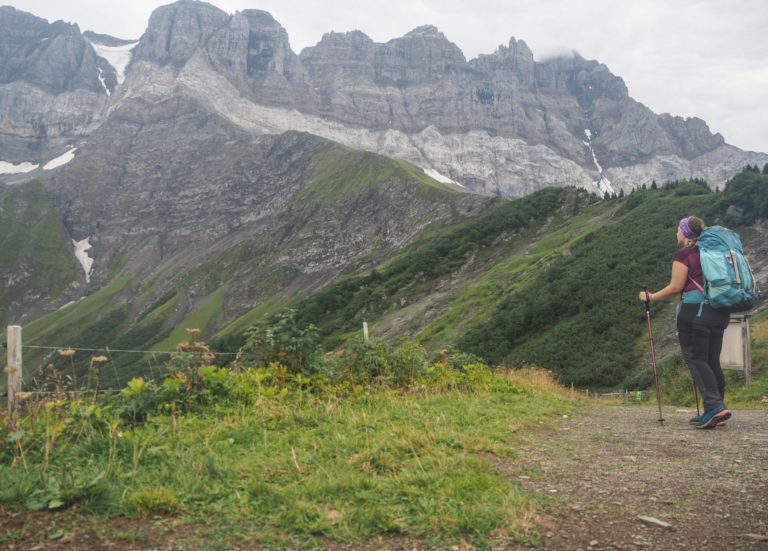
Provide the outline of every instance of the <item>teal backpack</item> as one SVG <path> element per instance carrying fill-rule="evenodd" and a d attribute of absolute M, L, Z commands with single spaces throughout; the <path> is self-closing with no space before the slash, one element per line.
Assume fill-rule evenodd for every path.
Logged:
<path fill-rule="evenodd" d="M 703 231 L 697 243 L 700 253 L 700 260 L 706 288 L 701 289 L 711 307 L 732 312 L 739 312 L 749 310 L 755 306 L 759 298 L 759 292 L 751 269 L 744 255 L 742 243 L 738 234 L 722 226 L 710 226 Z"/>

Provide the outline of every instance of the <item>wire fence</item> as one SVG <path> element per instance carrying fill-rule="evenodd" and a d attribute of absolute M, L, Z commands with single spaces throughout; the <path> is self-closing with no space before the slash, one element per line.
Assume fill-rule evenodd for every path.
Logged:
<path fill-rule="evenodd" d="M 160 381 L 169 374 L 166 364 L 176 355 L 185 352 L 181 348 L 174 350 L 149 350 L 112 348 L 108 346 L 98 348 L 88 347 L 33 345 L 21 344 L 19 350 L 26 352 L 24 366 L 25 373 L 16 390 L 22 398 L 61 395 L 73 396 L 96 393 L 117 393 L 129 383 L 132 378 L 140 376 L 147 379 Z M 238 352 L 225 352 L 209 351 L 206 346 L 206 351 L 216 364 L 228 363 L 237 356 Z"/>

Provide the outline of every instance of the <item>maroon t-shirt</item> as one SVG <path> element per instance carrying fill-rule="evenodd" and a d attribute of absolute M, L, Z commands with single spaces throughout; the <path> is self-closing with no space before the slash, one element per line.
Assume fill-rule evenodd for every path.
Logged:
<path fill-rule="evenodd" d="M 699 249 L 696 247 L 689 248 L 684 246 L 675 253 L 675 261 L 679 261 L 688 267 L 688 276 L 698 283 L 703 289 L 704 285 L 704 280 L 701 266 Z M 683 292 L 695 290 L 700 290 L 688 277 Z"/>

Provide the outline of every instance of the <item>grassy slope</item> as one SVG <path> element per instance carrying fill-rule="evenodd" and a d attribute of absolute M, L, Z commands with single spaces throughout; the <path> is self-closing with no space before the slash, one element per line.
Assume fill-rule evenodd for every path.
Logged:
<path fill-rule="evenodd" d="M 187 329 L 199 329 L 204 332 L 209 325 L 217 320 L 221 315 L 222 298 L 226 292 L 226 286 L 223 286 L 209 296 L 199 306 L 180 322 L 166 338 L 152 346 L 151 350 L 158 351 L 174 350 L 178 343 L 188 339 Z"/>
<path fill-rule="evenodd" d="M 341 342 L 352 332 L 357 331 L 364 319 L 373 321 L 398 308 L 397 304 L 411 303 L 438 289 L 442 279 L 452 277 L 469 263 L 492 261 L 494 249 L 510 247 L 508 240 L 518 244 L 542 227 L 550 217 L 563 208 L 569 198 L 569 193 L 561 189 L 548 189 L 518 201 L 504 203 L 474 220 L 452 227 L 436 229 L 391 260 L 366 275 L 344 278 L 308 299 L 295 304 L 300 324 L 312 323 L 318 326 L 328 345 L 335 346 Z"/>
<path fill-rule="evenodd" d="M 685 212 L 711 208 L 716 198 L 694 184 L 677 189 L 639 193 L 631 198 L 592 206 L 580 204 L 574 191 L 550 190 L 502 205 L 471 222 L 433 232 L 395 258 L 365 276 L 344 279 L 297 305 L 300 322 L 317 324 L 331 347 L 358 331 L 364 318 L 376 329 L 389 327 L 413 317 L 421 341 L 434 347 L 456 344 L 491 361 L 533 362 L 555 370 L 565 382 L 599 385 L 614 385 L 635 369 L 640 358 L 631 345 L 640 337 L 642 306 L 631 299 L 641 284 L 661 285 L 668 272 L 668 259 L 674 249 L 674 222 Z M 441 311 L 426 327 L 417 325 L 419 316 L 433 308 Z"/>
<path fill-rule="evenodd" d="M 23 275 L 10 282 L 4 281 L 0 288 L 0 322 L 15 322 L 14 313 L 7 310 L 11 301 L 27 294 L 37 294 L 44 293 L 54 298 L 58 297 L 68 285 L 77 280 L 77 263 L 74 257 L 72 246 L 62 220 L 52 203 L 52 199 L 37 180 L 13 188 L 0 198 L 0 274 Z"/>
<path fill-rule="evenodd" d="M 675 246 L 674 230 L 677 219 L 689 212 L 699 212 L 710 207 L 715 199 L 712 194 L 692 195 L 677 195 L 675 190 L 648 192 L 646 197 L 639 197 L 637 206 L 627 212 L 617 214 L 611 222 L 593 232 L 572 247 L 570 256 L 560 257 L 547 268 L 528 289 L 510 295 L 502 301 L 487 323 L 473 327 L 459 343 L 471 351 L 481 353 L 491 362 L 533 363 L 553 369 L 564 382 L 596 386 L 611 386 L 621 383 L 638 365 L 640 357 L 634 354 L 633 344 L 641 335 L 644 311 L 636 296 L 642 285 L 658 289 L 666 283 Z"/>
<path fill-rule="evenodd" d="M 193 415 L 155 415 L 142 426 L 119 425 L 111 411 L 83 404 L 47 408 L 31 419 L 17 444 L 21 449 L 0 448 L 0 502 L 12 507 L 54 508 L 77 504 L 80 513 L 139 516 L 169 515 L 216 530 L 218 545 L 227 549 L 244 540 L 274 547 L 323 546 L 327 539 L 348 543 L 395 533 L 442 547 L 466 541 L 481 543 L 491 534 L 523 542 L 535 537 L 527 523 L 542 498 L 524 492 L 499 465 L 517 457 L 518 431 L 528 427 L 539 428 L 554 418 L 572 411 L 576 402 L 540 372 L 492 377 L 488 384 L 464 392 L 421 386 L 421 392 L 368 389 L 345 397 L 331 393 L 319 398 L 296 389 L 269 394 L 269 387 L 259 387 L 259 399 L 211 406 Z M 26 468 L 9 464 L 10 454 L 18 456 L 21 450 Z M 54 446 L 43 428 L 58 426 Z"/>
<path fill-rule="evenodd" d="M 420 342 L 433 346 L 448 346 L 461 338 L 467 323 L 481 323 L 488 320 L 501 297 L 525 288 L 533 282 L 541 269 L 570 249 L 581 237 L 607 223 L 605 206 L 597 205 L 571 219 L 568 224 L 545 235 L 511 242 L 497 252 L 497 258 L 492 265 L 462 286 L 444 313 L 419 333 Z"/>
<path fill-rule="evenodd" d="M 428 197 L 444 201 L 447 194 L 453 194 L 457 192 L 427 176 L 421 169 L 409 163 L 341 146 L 329 150 L 325 151 L 315 159 L 312 182 L 292 198 L 291 204 L 301 203 L 334 202 L 346 197 L 352 196 L 377 183 L 395 180 L 411 181 L 416 184 L 418 192 Z"/>

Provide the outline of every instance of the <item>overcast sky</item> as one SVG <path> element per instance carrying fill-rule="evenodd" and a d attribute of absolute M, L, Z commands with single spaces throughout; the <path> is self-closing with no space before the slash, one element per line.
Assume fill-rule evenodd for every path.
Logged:
<path fill-rule="evenodd" d="M 512 37 L 526 41 L 537 60 L 573 49 L 586 58 L 599 60 L 625 81 L 631 96 L 656 112 L 705 119 L 712 131 L 721 133 L 726 141 L 743 149 L 768 152 L 768 3 L 764 0 L 362 0 L 212 0 L 212 4 L 229 13 L 244 9 L 266 9 L 287 29 L 294 52 L 317 43 L 325 32 L 361 30 L 377 42 L 386 42 L 424 24 L 435 25 L 470 58 L 493 52 Z M 139 0 L 0 0 L 4 3 L 52 21 L 59 19 L 79 24 L 81 30 L 90 30 L 123 38 L 139 38 L 153 9 L 169 1 Z"/>

